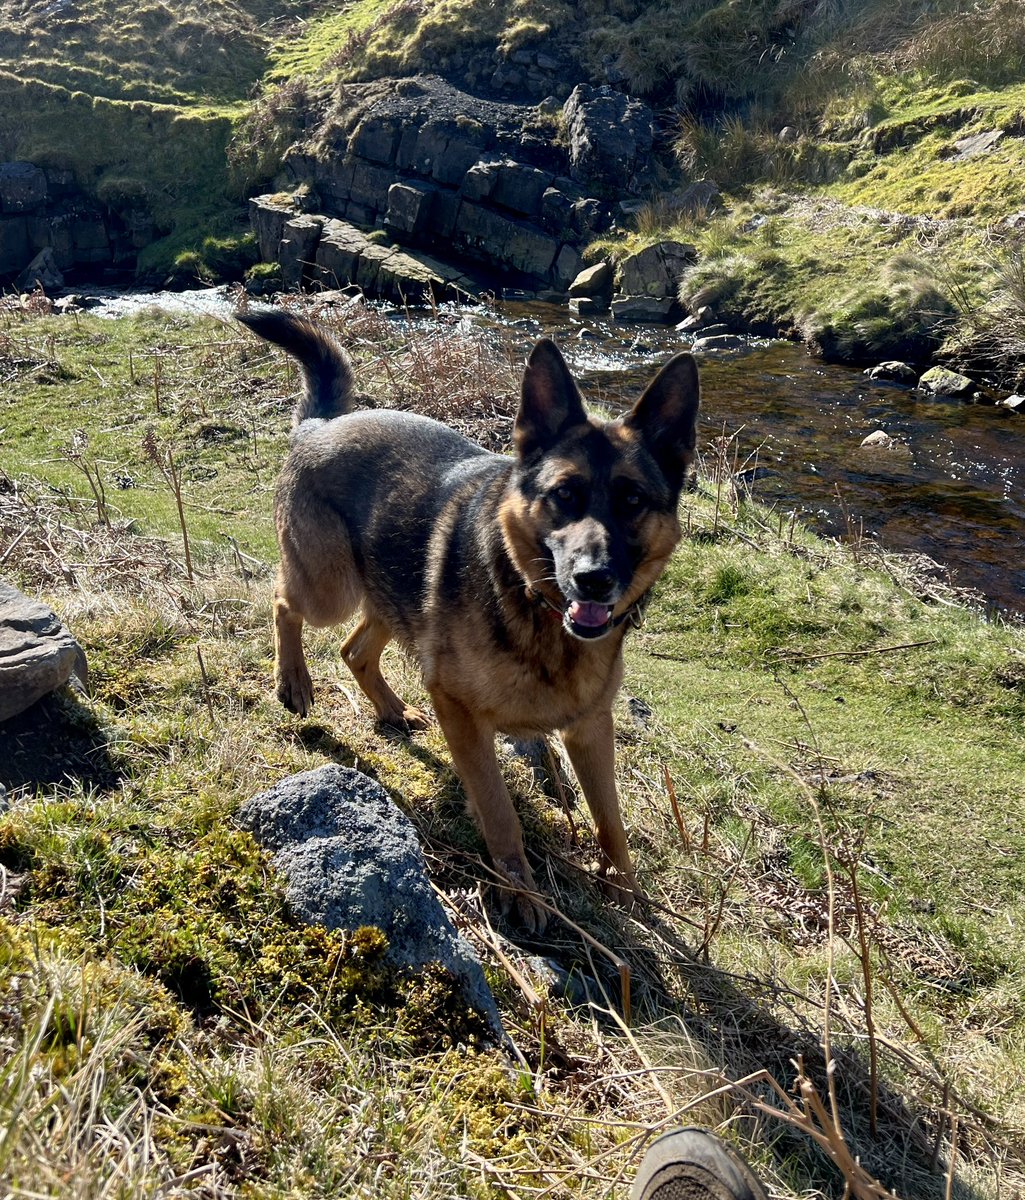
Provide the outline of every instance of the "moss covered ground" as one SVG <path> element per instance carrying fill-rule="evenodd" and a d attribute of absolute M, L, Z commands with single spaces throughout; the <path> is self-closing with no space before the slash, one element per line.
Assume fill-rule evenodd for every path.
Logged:
<path fill-rule="evenodd" d="M 778 1196 L 843 1195 L 844 1183 L 791 1090 L 798 1075 L 821 1099 L 867 1170 L 901 1197 L 1013 1195 L 1025 1177 L 1023 946 L 1025 643 L 1020 627 L 987 621 L 934 574 L 861 543 L 826 543 L 745 494 L 706 437 L 699 490 L 684 500 L 685 538 L 627 655 L 627 681 L 617 711 L 618 780 L 647 905 L 629 912 L 608 903 L 594 875 L 595 843 L 585 811 L 554 800 L 519 760 L 505 764 L 540 878 L 562 917 L 533 945 L 496 915 L 482 850 L 437 727 L 403 740 L 374 726 L 339 661 L 337 631 L 308 638 L 319 705 L 306 720 L 285 714 L 270 691 L 271 494 L 298 382 L 293 367 L 229 323 L 148 314 L 118 322 L 9 309 L 1 317 L 0 559 L 5 576 L 55 605 L 87 650 L 92 694 L 65 693 L 0 729 L 0 773 L 9 805 L 0 820 L 0 1175 L 10 1196 L 424 1197 L 622 1196 L 650 1134 L 683 1120 L 713 1125 L 749 1153 Z M 264 855 L 231 821 L 241 801 L 287 774 L 328 762 L 357 766 L 378 779 L 415 821 L 444 901 L 480 953 L 516 1051 L 495 1049 L 439 976 L 400 979 L 383 967 L 375 936 L 300 928 Z M 334 317 L 372 402 L 420 408 L 501 445 L 515 398 L 519 355 L 479 335 L 405 330 L 360 305 Z M 387 667 L 407 700 L 426 703 L 416 669 L 390 650 Z M 550 956 L 575 983 L 570 999 L 526 955 Z M 180 480 L 188 556 L 171 481 Z"/>

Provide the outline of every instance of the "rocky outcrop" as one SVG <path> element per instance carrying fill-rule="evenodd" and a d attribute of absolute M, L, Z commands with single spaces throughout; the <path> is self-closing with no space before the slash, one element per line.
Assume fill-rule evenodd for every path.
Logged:
<path fill-rule="evenodd" d="M 649 245 L 621 260 L 615 275 L 617 293 L 611 303 L 613 319 L 623 322 L 663 323 L 679 318 L 678 294 L 680 278 L 696 259 L 695 246 L 670 240 Z M 582 307 L 577 301 L 578 311 L 584 313 L 595 311 L 589 304 Z"/>
<path fill-rule="evenodd" d="M 12 279 L 25 271 L 41 251 L 50 251 L 49 260 L 58 271 L 76 268 L 94 268 L 120 264 L 131 266 L 139 249 L 150 241 L 153 235 L 152 224 L 147 221 L 132 226 L 115 211 L 88 199 L 78 187 L 71 171 L 55 168 L 43 168 L 27 161 L 0 163 L 0 279 Z"/>
<path fill-rule="evenodd" d="M 433 891 L 414 827 L 380 785 L 356 770 L 327 764 L 315 770 L 290 777 L 244 803 L 238 822 L 274 854 L 273 863 L 286 880 L 286 896 L 293 910 L 304 922 L 349 931 L 368 925 L 382 930 L 389 943 L 386 959 L 396 968 L 416 970 L 437 962 L 457 979 L 467 1002 L 483 1015 L 497 1036 L 501 1036 L 501 1019 L 480 965 L 467 942 L 457 934 Z"/>
<path fill-rule="evenodd" d="M 44 696 L 65 684 L 74 675 L 85 686 L 88 674 L 84 652 L 53 611 L 46 605 L 26 597 L 13 586 L 0 582 L 0 721 L 4 721 L 22 712 Z"/>
<path fill-rule="evenodd" d="M 332 290 L 355 286 L 368 296 L 398 303 L 420 304 L 438 300 L 465 298 L 476 291 L 477 285 L 457 268 L 418 252 L 382 245 L 348 222 L 319 215 L 296 214 L 273 195 L 250 200 L 250 222 L 259 243 L 263 259 L 281 264 L 283 285 L 289 289 L 303 288 Z"/>
<path fill-rule="evenodd" d="M 579 180 L 608 180 L 629 194 L 636 194 L 652 177 L 654 129 L 653 113 L 647 106 L 608 86 L 594 87 L 583 83 L 574 89 L 562 110 L 567 132 L 572 178 Z"/>
<path fill-rule="evenodd" d="M 606 197 L 621 194 L 640 179 L 651 159 L 652 113 L 641 104 L 599 88 L 587 100 L 577 88 L 564 110 L 491 102 L 462 92 L 437 77 L 418 78 L 349 87 L 346 108 L 330 114 L 313 139 L 286 155 L 282 182 L 290 193 L 306 195 L 309 212 L 368 228 L 383 228 L 396 243 L 488 272 L 500 286 L 566 290 L 581 268 L 580 248 L 613 224 L 613 203 Z M 262 256 L 280 261 L 290 284 L 306 274 L 296 264 L 310 262 L 311 226 L 284 228 L 295 216 L 282 211 L 278 227 L 259 233 Z M 577 131 L 575 144 L 562 135 L 570 120 Z M 281 242 L 291 242 L 282 258 Z"/>

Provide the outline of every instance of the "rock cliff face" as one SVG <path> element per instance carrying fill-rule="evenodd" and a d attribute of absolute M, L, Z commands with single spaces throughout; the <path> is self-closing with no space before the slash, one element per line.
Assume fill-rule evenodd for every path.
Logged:
<path fill-rule="evenodd" d="M 30 162 L 15 161 L 0 164 L 0 279 L 17 277 L 41 250 L 51 249 L 53 261 L 59 269 L 107 267 L 121 263 L 131 268 L 138 250 L 153 236 L 152 222 L 147 218 L 134 223 L 123 214 L 117 215 L 86 197 L 77 186 L 70 171 L 53 168 L 44 169 Z"/>
<path fill-rule="evenodd" d="M 576 87 L 563 109 L 505 104 L 478 99 L 433 76 L 349 88 L 347 119 L 329 118 L 312 143 L 291 150 L 285 160 L 285 182 L 308 195 L 307 206 L 328 217 L 386 231 L 396 242 L 494 271 L 506 286 L 550 287 L 564 292 L 581 267 L 580 248 L 613 224 L 617 200 L 643 186 L 650 170 L 653 124 L 651 110 L 607 88 Z M 290 222 L 289 248 L 273 247 L 261 237 L 263 257 L 279 261 L 293 286 L 316 280 L 318 246 L 324 217 Z"/>

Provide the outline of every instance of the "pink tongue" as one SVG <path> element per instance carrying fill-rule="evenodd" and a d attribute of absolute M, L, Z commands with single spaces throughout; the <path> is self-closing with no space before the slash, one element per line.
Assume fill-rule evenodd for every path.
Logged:
<path fill-rule="evenodd" d="M 568 609 L 568 615 L 573 622 L 585 627 L 600 627 L 607 624 L 610 616 L 610 610 L 607 606 L 593 602 L 572 601 Z"/>

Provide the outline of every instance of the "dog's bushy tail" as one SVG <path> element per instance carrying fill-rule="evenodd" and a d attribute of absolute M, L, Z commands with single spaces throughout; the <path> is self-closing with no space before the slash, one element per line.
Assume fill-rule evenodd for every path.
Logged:
<path fill-rule="evenodd" d="M 262 338 L 282 348 L 300 362 L 304 381 L 304 393 L 293 411 L 293 427 L 310 418 L 329 419 L 349 412 L 353 405 L 353 374 L 347 355 L 335 339 L 312 321 L 281 309 L 260 309 L 236 314 L 237 319 Z"/>

